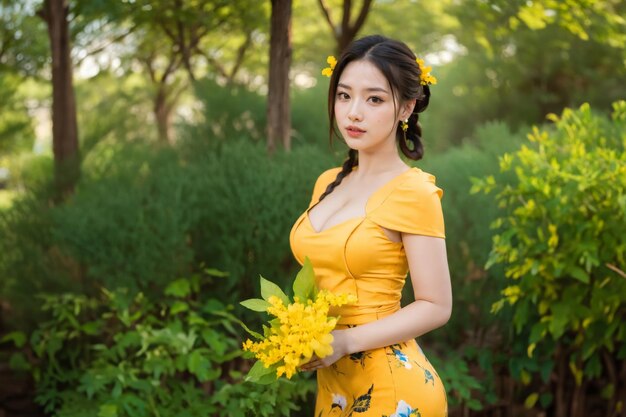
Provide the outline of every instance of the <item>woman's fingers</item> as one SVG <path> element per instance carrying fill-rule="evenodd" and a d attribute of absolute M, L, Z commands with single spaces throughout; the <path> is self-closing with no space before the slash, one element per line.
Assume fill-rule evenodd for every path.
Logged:
<path fill-rule="evenodd" d="M 301 369 L 305 371 L 310 371 L 318 369 L 323 367 L 323 363 L 317 360 L 313 360 L 301 366 Z"/>

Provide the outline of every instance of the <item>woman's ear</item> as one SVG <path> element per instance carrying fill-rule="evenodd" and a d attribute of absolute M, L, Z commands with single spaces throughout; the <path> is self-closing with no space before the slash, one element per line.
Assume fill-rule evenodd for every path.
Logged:
<path fill-rule="evenodd" d="M 412 99 L 404 103 L 400 115 L 401 115 L 401 119 L 404 120 L 408 119 L 411 115 L 412 114 L 416 104 L 416 99 Z"/>

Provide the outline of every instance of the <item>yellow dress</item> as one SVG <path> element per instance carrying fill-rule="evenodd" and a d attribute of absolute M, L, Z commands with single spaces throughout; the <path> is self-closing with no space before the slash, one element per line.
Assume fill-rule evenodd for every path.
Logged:
<path fill-rule="evenodd" d="M 393 242 L 388 239 L 382 228 L 407 233 L 444 238 L 444 226 L 440 200 L 443 191 L 436 186 L 435 177 L 414 167 L 389 181 L 372 194 L 366 204 L 364 216 L 353 218 L 318 232 L 311 225 L 308 215 L 329 183 L 334 180 L 341 168 L 333 168 L 321 174 L 316 182 L 310 206 L 297 220 L 291 229 L 290 242 L 293 254 L 301 265 L 308 256 L 314 268 L 318 288 L 338 293 L 350 293 L 358 295 L 357 305 L 334 307 L 329 314 L 339 316 L 338 329 L 361 325 L 389 315 L 400 309 L 401 292 L 408 272 L 408 265 L 402 242 Z M 346 417 L 431 417 L 447 415 L 447 403 L 445 390 L 439 377 L 414 339 L 402 343 L 344 356 L 332 365 L 317 371 L 317 392 L 315 417 L 339 416 Z"/>

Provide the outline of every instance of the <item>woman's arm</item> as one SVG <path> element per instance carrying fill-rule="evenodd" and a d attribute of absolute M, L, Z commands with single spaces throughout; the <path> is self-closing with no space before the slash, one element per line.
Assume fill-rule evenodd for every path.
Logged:
<path fill-rule="evenodd" d="M 314 356 L 307 364 L 302 365 L 302 370 L 312 370 L 328 366 L 344 356 L 356 352 L 374 349 L 410 340 L 444 325 L 450 318 L 452 307 L 452 292 L 445 243 L 445 239 L 419 235 L 401 234 L 408 262 L 415 297 L 415 301 L 389 316 L 375 321 L 352 328 L 333 331 L 333 354 L 321 359 Z"/>

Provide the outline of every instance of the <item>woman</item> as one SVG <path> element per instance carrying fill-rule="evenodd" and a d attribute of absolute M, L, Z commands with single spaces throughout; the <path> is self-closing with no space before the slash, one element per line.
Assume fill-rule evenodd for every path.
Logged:
<path fill-rule="evenodd" d="M 308 255 L 314 267 L 318 287 L 338 293 L 352 293 L 358 296 L 357 304 L 335 308 L 329 314 L 341 316 L 334 333 L 333 354 L 323 358 L 313 357 L 301 370 L 316 370 L 318 387 L 315 417 L 335 416 L 384 417 L 415 416 L 427 417 L 447 415 L 446 395 L 441 380 L 417 344 L 415 338 L 445 324 L 451 315 L 452 299 L 444 236 L 444 227 L 440 201 L 442 190 L 435 185 L 435 177 L 405 163 L 398 152 L 415 161 L 423 156 L 418 114 L 426 109 L 430 94 L 429 84 L 436 81 L 405 44 L 380 36 L 368 36 L 352 43 L 332 68 L 328 101 L 331 137 L 339 131 L 349 148 L 349 156 L 343 166 L 323 172 L 316 181 L 310 206 L 294 224 L 290 236 L 292 251 L 301 264 Z M 409 270 L 416 301 L 400 308 L 401 291 Z"/>

